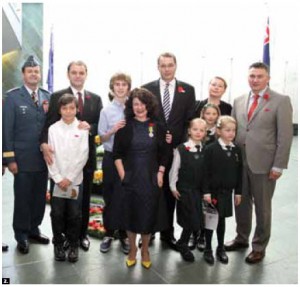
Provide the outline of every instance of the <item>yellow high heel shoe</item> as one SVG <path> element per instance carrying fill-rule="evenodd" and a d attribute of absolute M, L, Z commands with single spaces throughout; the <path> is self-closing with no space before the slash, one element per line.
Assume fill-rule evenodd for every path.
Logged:
<path fill-rule="evenodd" d="M 144 259 L 143 261 L 143 257 L 142 255 L 142 260 L 141 263 L 144 268 L 149 269 L 150 268 L 152 264 L 151 260 L 145 261 Z M 149 259 L 149 252 L 147 252 L 148 257 Z"/>
<path fill-rule="evenodd" d="M 149 269 L 151 267 L 152 263 L 151 261 L 142 261 L 141 263 L 144 268 Z"/>
<path fill-rule="evenodd" d="M 131 260 L 127 258 L 126 261 L 126 263 L 127 267 L 131 267 L 135 265 L 136 265 L 137 260 L 136 259 L 132 260 Z"/>

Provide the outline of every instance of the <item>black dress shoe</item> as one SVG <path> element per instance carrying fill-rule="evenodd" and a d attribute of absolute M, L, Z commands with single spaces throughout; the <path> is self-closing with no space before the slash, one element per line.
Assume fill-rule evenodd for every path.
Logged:
<path fill-rule="evenodd" d="M 182 244 L 177 242 L 176 247 L 176 248 L 180 253 L 183 259 L 188 262 L 194 262 L 195 260 L 195 258 L 193 254 L 190 250 L 190 249 L 187 244 Z"/>
<path fill-rule="evenodd" d="M 204 250 L 204 254 L 203 255 L 205 260 L 208 264 L 213 265 L 214 263 L 214 258 L 212 250 Z"/>
<path fill-rule="evenodd" d="M 64 244 L 56 244 L 58 245 L 54 245 L 54 250 L 55 260 L 58 261 L 65 261 L 66 257 L 65 251 L 63 245 Z"/>
<path fill-rule="evenodd" d="M 177 242 L 175 238 L 174 237 L 174 236 L 167 237 L 163 236 L 161 236 L 160 239 L 161 240 L 167 244 L 170 245 L 168 246 L 174 250 L 178 251 L 177 248 L 176 244 Z"/>
<path fill-rule="evenodd" d="M 201 236 L 198 240 L 197 245 L 197 249 L 202 252 L 204 251 L 205 247 L 205 238 L 201 238 Z"/>
<path fill-rule="evenodd" d="M 69 262 L 74 262 L 78 261 L 78 252 L 79 254 L 78 248 L 77 246 L 73 246 L 71 245 L 69 250 L 68 257 Z"/>
<path fill-rule="evenodd" d="M 229 242 L 224 245 L 225 251 L 234 251 L 247 248 L 249 247 L 249 244 L 247 243 L 243 243 L 235 241 L 237 240 L 233 240 Z"/>
<path fill-rule="evenodd" d="M 17 249 L 18 249 L 20 253 L 25 254 L 29 253 L 29 245 L 28 240 L 20 240 L 22 241 L 18 241 L 17 245 Z"/>
<path fill-rule="evenodd" d="M 2 243 L 2 252 L 4 252 L 8 251 L 8 245 L 4 243 Z"/>
<path fill-rule="evenodd" d="M 246 257 L 245 261 L 250 264 L 255 264 L 260 262 L 265 257 L 265 253 L 263 252 L 253 251 Z"/>
<path fill-rule="evenodd" d="M 218 247 L 216 251 L 216 256 L 218 260 L 222 263 L 227 264 L 229 260 L 228 261 L 228 256 L 227 256 L 225 251 L 224 248 L 220 248 Z"/>
<path fill-rule="evenodd" d="M 86 236 L 80 239 L 80 246 L 84 251 L 88 251 L 90 246 L 90 242 L 87 236 Z"/>
<path fill-rule="evenodd" d="M 33 234 L 28 236 L 29 238 L 30 239 L 36 242 L 36 243 L 43 244 L 49 244 L 50 241 L 49 238 L 44 235 L 40 233 L 41 234 Z"/>

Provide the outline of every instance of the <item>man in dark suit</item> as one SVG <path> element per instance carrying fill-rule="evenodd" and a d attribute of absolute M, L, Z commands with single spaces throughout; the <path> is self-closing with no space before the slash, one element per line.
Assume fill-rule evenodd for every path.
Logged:
<path fill-rule="evenodd" d="M 195 98 L 195 92 L 194 87 L 186 83 L 180 81 L 175 78 L 175 74 L 177 66 L 176 56 L 171 53 L 163 53 L 158 58 L 158 69 L 160 73 L 160 79 L 157 80 L 144 85 L 143 87 L 149 90 L 157 97 L 159 104 L 159 120 L 166 125 L 167 129 L 170 134 L 166 137 L 172 136 L 172 147 L 175 148 L 186 139 L 188 123 L 190 119 L 194 116 Z M 169 229 L 161 233 L 161 239 L 170 245 L 171 248 L 176 249 L 176 241 L 174 237 L 174 228 L 173 224 L 175 204 L 175 199 L 172 195 L 169 185 L 169 172 L 172 162 L 172 158 L 171 158 L 164 174 L 164 183 L 163 187 L 167 204 L 169 219 Z"/>
<path fill-rule="evenodd" d="M 18 249 L 20 253 L 25 254 L 29 253 L 29 244 L 28 240 L 31 239 L 38 243 L 45 244 L 49 244 L 49 239 L 40 233 L 39 226 L 42 222 L 44 216 L 48 175 L 47 168 L 40 149 L 39 138 L 45 121 L 50 95 L 47 91 L 42 89 L 38 86 L 41 79 L 41 71 L 39 63 L 33 56 L 29 56 L 22 68 L 22 74 L 24 85 L 19 88 L 13 89 L 7 92 L 3 107 L 3 159 L 9 170 L 14 176 L 14 204 L 13 227 Z"/>
<path fill-rule="evenodd" d="M 87 77 L 87 67 L 85 63 L 81 61 L 73 61 L 68 66 L 67 72 L 70 83 L 70 87 L 56 92 L 51 95 L 49 110 L 41 138 L 41 145 L 45 159 L 48 164 L 52 163 L 52 148 L 47 144 L 48 140 L 48 132 L 49 126 L 59 120 L 60 118 L 58 107 L 58 100 L 64 93 L 72 94 L 78 99 L 78 111 L 77 118 L 82 121 L 79 128 L 89 129 L 89 158 L 84 170 L 83 188 L 82 209 L 82 225 L 80 239 L 80 245 L 85 252 L 89 249 L 90 243 L 87 235 L 87 231 L 89 219 L 90 195 L 92 187 L 93 173 L 95 169 L 96 160 L 95 156 L 94 139 L 95 135 L 97 135 L 97 130 L 100 112 L 103 107 L 101 97 L 84 89 L 84 84 Z"/>

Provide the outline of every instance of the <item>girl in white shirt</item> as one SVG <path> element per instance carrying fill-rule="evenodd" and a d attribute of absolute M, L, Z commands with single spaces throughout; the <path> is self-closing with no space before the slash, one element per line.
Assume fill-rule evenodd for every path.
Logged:
<path fill-rule="evenodd" d="M 55 260 L 60 261 L 65 261 L 66 255 L 63 246 L 65 235 L 70 243 L 70 247 L 68 255 L 68 260 L 75 263 L 78 259 L 78 246 L 81 223 L 81 208 L 83 169 L 88 159 L 89 146 L 88 145 L 88 131 L 78 128 L 79 122 L 76 117 L 78 106 L 77 98 L 70 94 L 65 94 L 58 100 L 58 107 L 61 115 L 61 119 L 52 125 L 49 129 L 48 142 L 54 151 L 53 163 L 48 166 L 50 177 L 54 180 L 55 184 L 54 191 L 51 200 L 51 217 L 53 236 L 54 250 Z M 67 196 L 68 192 L 71 195 Z"/>

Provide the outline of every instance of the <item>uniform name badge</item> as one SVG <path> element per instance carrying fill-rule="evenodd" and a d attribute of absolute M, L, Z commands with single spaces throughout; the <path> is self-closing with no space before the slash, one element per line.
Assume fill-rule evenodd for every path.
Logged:
<path fill-rule="evenodd" d="M 217 209 L 212 205 L 210 204 L 206 206 L 204 212 L 204 219 L 205 228 L 209 230 L 216 230 L 218 225 L 218 223 L 219 215 Z"/>
<path fill-rule="evenodd" d="M 78 199 L 79 191 L 79 186 L 71 185 L 66 189 L 68 190 L 63 190 L 56 184 L 55 183 L 53 194 L 54 197 L 64 198 L 67 199 L 71 199 L 75 200 Z"/>

